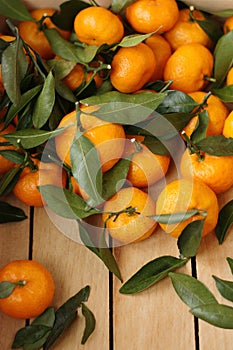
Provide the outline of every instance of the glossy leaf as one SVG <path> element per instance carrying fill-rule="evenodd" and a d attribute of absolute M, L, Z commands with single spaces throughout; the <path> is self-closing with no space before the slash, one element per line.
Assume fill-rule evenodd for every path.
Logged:
<path fill-rule="evenodd" d="M 164 224 L 175 224 L 186 220 L 193 216 L 198 214 L 199 212 L 199 210 L 197 209 L 193 209 L 186 212 L 180 212 L 172 214 L 164 214 L 149 216 L 159 223 Z"/>
<path fill-rule="evenodd" d="M 157 110 L 157 112 L 162 114 L 173 113 L 187 113 L 191 112 L 194 108 L 198 106 L 198 103 L 194 101 L 191 97 L 183 92 L 175 90 L 169 90 L 168 92 L 167 90 L 167 95 L 159 106 Z"/>
<path fill-rule="evenodd" d="M 216 44 L 223 34 L 222 30 L 221 30 L 219 25 L 212 19 L 206 18 L 205 20 L 201 20 L 195 19 L 195 20 L 203 30 L 208 36 L 211 40 L 212 42 Z"/>
<path fill-rule="evenodd" d="M 188 258 L 196 256 L 197 253 L 200 245 L 203 230 L 204 224 L 204 220 L 197 220 L 188 224 L 184 229 L 181 234 L 178 238 L 177 242 L 178 248 L 180 252 L 183 256 Z"/>
<path fill-rule="evenodd" d="M 17 106 L 19 102 L 21 97 L 20 84 L 22 80 L 26 73 L 28 67 L 28 63 L 25 55 L 23 51 L 23 46 L 21 40 L 16 40 L 5 49 L 2 55 L 2 67 L 1 65 L 2 71 L 2 78 L 4 83 L 4 87 L 6 91 L 8 96 L 14 105 Z"/>
<path fill-rule="evenodd" d="M 76 62 L 66 60 L 64 59 L 60 58 L 58 59 L 53 59 L 49 60 L 46 62 L 48 66 L 52 69 L 57 79 L 62 79 L 66 77 L 72 70 L 75 67 L 76 63 Z"/>
<path fill-rule="evenodd" d="M 106 200 L 113 196 L 116 192 L 120 190 L 120 189 L 124 184 L 126 179 L 130 164 L 130 158 L 126 158 L 120 160 L 116 163 L 114 167 L 113 167 L 108 171 L 104 173 L 103 178 L 103 183 L 102 196 L 104 200 Z"/>
<path fill-rule="evenodd" d="M 6 298 L 11 295 L 14 290 L 15 286 L 15 283 L 7 281 L 3 281 L 1 282 L 0 283 L 0 299 Z"/>
<path fill-rule="evenodd" d="M 231 67 L 233 63 L 233 48 L 232 44 L 233 38 L 233 31 L 231 31 L 226 34 L 223 35 L 218 41 L 215 47 L 214 54 L 214 58 L 215 62 L 214 67 L 214 78 L 216 79 L 216 83 L 214 84 L 214 88 L 221 87 L 226 77 L 227 73 Z"/>
<path fill-rule="evenodd" d="M 233 329 L 233 308 L 229 306 L 226 305 L 213 303 L 213 304 L 209 303 L 211 304 L 198 305 L 200 306 L 195 307 L 190 310 L 193 315 L 217 327 L 223 328 L 226 329 Z"/>
<path fill-rule="evenodd" d="M 227 138 L 222 135 L 212 135 L 214 136 L 209 136 L 197 142 L 196 145 L 200 150 L 214 156 L 232 156 L 233 154 L 233 138 Z"/>
<path fill-rule="evenodd" d="M 111 250 L 108 246 L 106 242 L 105 234 L 105 230 L 102 231 L 104 232 L 100 235 L 99 244 L 99 251 L 100 257 L 101 259 L 109 270 L 111 272 L 121 281 L 122 281 L 122 278 L 120 270 L 113 254 Z"/>
<path fill-rule="evenodd" d="M 219 215 L 217 225 L 215 231 L 219 244 L 222 244 L 224 241 L 226 237 L 226 235 L 231 226 L 233 222 L 233 200 L 231 200 L 222 207 L 219 213 Z"/>
<path fill-rule="evenodd" d="M 46 123 L 50 116 L 52 112 L 54 106 L 55 100 L 55 81 L 53 76 L 52 71 L 50 71 L 44 82 L 44 84 L 42 90 L 35 103 L 34 109 L 32 118 L 34 127 L 38 129 L 39 129 Z"/>
<path fill-rule="evenodd" d="M 77 312 L 77 308 L 81 306 L 83 302 L 85 302 L 88 300 L 90 292 L 90 287 L 86 286 L 73 296 L 70 298 L 62 305 L 56 310 L 55 315 L 55 322 L 51 332 L 43 348 L 45 350 L 49 349 L 52 345 L 74 320 L 76 318 Z"/>
<path fill-rule="evenodd" d="M 198 124 L 196 128 L 192 134 L 191 137 L 192 142 L 196 143 L 197 142 L 205 138 L 206 136 L 206 132 L 208 127 L 209 121 L 209 115 L 207 111 L 208 110 L 205 110 L 198 114 Z"/>
<path fill-rule="evenodd" d="M 188 259 L 179 259 L 172 256 L 162 256 L 149 262 L 142 267 L 127 281 L 125 283 L 120 289 L 120 293 L 125 294 L 132 294 L 140 292 L 148 288 L 154 284 L 167 276 L 169 272 L 173 271 L 183 266 L 187 263 Z"/>
<path fill-rule="evenodd" d="M 111 10 L 115 13 L 119 13 L 134 1 L 135 0 L 112 0 L 111 5 Z"/>
<path fill-rule="evenodd" d="M 0 150 L 0 154 L 5 158 L 9 160 L 14 163 L 18 164 L 22 164 L 24 161 L 24 155 L 18 152 L 19 151 L 11 150 Z"/>
<path fill-rule="evenodd" d="M 162 101 L 165 98 L 166 94 L 162 93 L 156 94 L 152 92 L 142 92 L 135 94 L 125 94 L 115 91 L 111 91 L 101 95 L 92 96 L 82 100 L 80 102 L 86 105 L 96 105 L 101 106 L 99 110 L 95 111 L 95 116 L 97 116 L 101 119 L 111 122 L 129 125 L 127 124 L 133 125 L 147 118 L 158 106 Z"/>
<path fill-rule="evenodd" d="M 79 232 L 80 238 L 82 242 L 85 246 L 86 247 L 100 258 L 100 254 L 99 249 L 100 248 L 96 247 L 89 234 L 85 227 L 83 222 L 79 221 L 78 220 L 79 228 Z"/>
<path fill-rule="evenodd" d="M 29 20 L 34 21 L 34 20 L 29 13 L 27 9 L 24 5 L 24 4 L 17 0 L 0 0 L 0 14 L 5 17 L 15 19 L 19 21 Z"/>
<path fill-rule="evenodd" d="M 46 326 L 37 324 L 39 325 L 30 325 L 26 327 L 20 329 L 16 334 L 12 345 L 12 349 L 20 348 L 21 347 L 28 344 L 32 344 L 38 341 L 42 338 L 49 332 L 51 331 L 51 327 Z"/>
<path fill-rule="evenodd" d="M 76 180 L 82 189 L 89 195 L 88 204 L 95 206 L 99 204 L 103 201 L 102 196 L 102 174 L 101 165 L 97 149 L 94 145 L 88 138 L 77 132 L 75 141 L 72 144 L 70 151 L 71 166 L 73 175 Z"/>
<path fill-rule="evenodd" d="M 206 286 L 195 278 L 191 276 L 185 274 L 175 273 L 172 272 L 168 274 L 172 281 L 173 286 L 176 292 L 182 301 L 192 309 L 201 305 L 213 304 L 217 304 L 217 301 L 214 296 Z"/>
<path fill-rule="evenodd" d="M 66 189 L 61 188 L 53 185 L 45 185 L 38 187 L 49 208 L 51 208 L 56 214 L 69 219 L 76 219 L 74 220 L 85 218 L 91 215 L 100 213 L 97 209 L 88 207 L 87 203 L 80 197 Z"/>
<path fill-rule="evenodd" d="M 151 36 L 154 33 L 149 33 L 147 34 L 133 34 L 125 36 L 123 38 L 117 45 L 117 47 L 130 47 L 135 46 L 142 42 Z"/>
<path fill-rule="evenodd" d="M 5 195 L 11 192 L 18 180 L 22 169 L 18 167 L 14 167 L 12 168 L 0 178 L 0 196 Z"/>
<path fill-rule="evenodd" d="M 82 313 L 85 318 L 85 328 L 83 336 L 81 342 L 81 344 L 85 344 L 87 340 L 93 332 L 94 331 L 96 322 L 95 319 L 94 315 L 88 307 L 83 303 L 82 304 Z"/>
<path fill-rule="evenodd" d="M 233 259 L 229 257 L 226 258 L 232 273 L 233 275 Z"/>
<path fill-rule="evenodd" d="M 229 102 L 233 102 L 233 85 L 227 85 L 229 86 L 225 86 L 219 89 L 213 88 L 211 89 L 214 95 L 220 98 L 223 102 L 227 103 Z"/>
<path fill-rule="evenodd" d="M 22 94 L 19 103 L 19 104 L 15 105 L 17 106 L 11 105 L 6 116 L 5 125 L 6 126 L 8 126 L 16 115 L 17 114 L 39 93 L 42 88 L 42 85 L 38 85 L 36 86 Z"/>
<path fill-rule="evenodd" d="M 2 224 L 10 222 L 16 222 L 25 220 L 27 217 L 23 210 L 15 206 L 13 206 L 8 203 L 1 201 L 0 202 L 0 224 Z"/>
<path fill-rule="evenodd" d="M 192 114 L 183 112 L 178 112 L 180 113 L 174 113 L 164 114 L 164 118 L 166 118 L 169 123 L 178 131 L 181 131 L 188 123 L 192 118 L 193 117 Z M 168 128 L 169 133 L 171 133 L 171 136 L 174 136 L 178 133 L 174 133 L 174 129 L 170 128 Z M 168 126 L 168 125 L 169 124 L 165 125 Z"/>
<path fill-rule="evenodd" d="M 224 298 L 233 302 L 233 282 L 231 281 L 224 280 L 219 278 L 218 277 L 213 275 L 214 281 L 215 279 L 216 286 L 219 292 Z"/>
<path fill-rule="evenodd" d="M 28 149 L 33 148 L 42 144 L 47 141 L 51 138 L 56 136 L 60 134 L 64 131 L 64 128 L 60 128 L 53 131 L 48 131 L 40 129 L 32 129 L 16 130 L 15 132 L 6 134 L 3 136 L 14 145 L 17 146 L 21 145 L 24 149 Z"/>

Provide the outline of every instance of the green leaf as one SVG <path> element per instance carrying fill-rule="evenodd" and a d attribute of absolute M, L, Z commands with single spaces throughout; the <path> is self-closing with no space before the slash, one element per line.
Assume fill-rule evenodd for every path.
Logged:
<path fill-rule="evenodd" d="M 90 292 L 90 288 L 91 287 L 87 286 L 83 288 L 80 291 L 70 298 L 61 306 L 56 310 L 55 317 L 55 323 L 49 336 L 45 344 L 44 345 L 43 349 L 46 350 L 50 348 L 58 338 L 73 321 L 76 317 L 77 308 L 81 306 L 83 302 L 85 302 L 88 300 Z"/>
<path fill-rule="evenodd" d="M 126 94 L 115 91 L 111 91 L 101 95 L 93 96 L 87 98 L 79 101 L 85 105 L 96 105 L 101 106 L 99 110 L 95 111 L 95 116 L 98 116 L 99 118 L 110 122 L 122 124 L 131 125 L 135 124 L 147 118 L 158 106 L 162 101 L 167 94 L 161 93 L 156 94 L 152 92 L 142 92 L 135 94 Z"/>
<path fill-rule="evenodd" d="M 192 142 L 196 143 L 197 142 L 205 138 L 206 136 L 206 132 L 208 127 L 209 121 L 209 115 L 207 110 L 205 110 L 198 114 L 198 124 L 196 128 L 192 134 L 191 137 Z"/>
<path fill-rule="evenodd" d="M 127 281 L 125 283 L 120 289 L 120 293 L 125 294 L 132 294 L 140 292 L 148 288 L 159 281 L 167 276 L 170 271 L 173 271 L 183 266 L 187 263 L 188 259 L 179 259 L 172 256 L 162 256 L 149 262 L 142 267 Z"/>
<path fill-rule="evenodd" d="M 153 136 L 146 135 L 142 143 L 146 146 L 147 146 L 150 151 L 155 154 L 164 155 L 170 155 L 169 151 L 166 146 L 162 141 L 157 138 Z"/>
<path fill-rule="evenodd" d="M 1 151 L 0 149 L 0 154 L 5 158 L 9 160 L 14 163 L 18 164 L 22 164 L 24 161 L 24 155 L 18 152 L 19 151 L 11 150 L 3 150 Z"/>
<path fill-rule="evenodd" d="M 57 79 L 62 79 L 66 77 L 73 69 L 76 65 L 76 62 L 69 61 L 61 58 L 57 59 L 53 59 L 49 60 L 46 62 L 48 66 L 52 69 Z"/>
<path fill-rule="evenodd" d="M 169 137 L 175 136 L 177 133 L 174 136 L 174 131 L 171 127 L 171 124 L 177 131 L 181 131 L 187 124 L 192 118 L 193 116 L 191 113 L 181 112 L 177 113 L 174 113 L 164 114 L 164 119 L 166 118 L 169 123 L 165 124 L 164 127 L 165 128 L 163 132 L 167 129 L 170 134 L 171 132 L 171 136 Z M 170 122 L 170 126 L 169 124 Z"/>
<path fill-rule="evenodd" d="M 39 93 L 42 88 L 42 85 L 38 85 L 36 86 L 22 94 L 19 103 L 19 104 L 15 105 L 17 106 L 11 105 L 7 113 L 5 121 L 5 126 L 8 126 L 11 122 L 15 116 L 17 114 Z"/>
<path fill-rule="evenodd" d="M 176 292 L 182 301 L 192 309 L 201 305 L 212 304 L 217 304 L 217 301 L 214 296 L 206 286 L 195 278 L 191 276 L 185 274 L 175 273 L 171 272 L 173 273 L 169 273 L 169 277 L 171 278 L 173 286 Z"/>
<path fill-rule="evenodd" d="M 94 315 L 88 307 L 83 303 L 82 304 L 82 313 L 85 318 L 85 328 L 83 336 L 81 342 L 81 344 L 85 344 L 90 335 L 92 334 L 95 328 L 95 325 L 96 323 Z"/>
<path fill-rule="evenodd" d="M 49 208 L 51 208 L 56 214 L 69 219 L 76 219 L 74 220 L 85 218 L 91 215 L 100 213 L 98 209 L 90 208 L 87 204 L 82 198 L 68 190 L 57 186 L 51 185 L 45 185 L 38 187 Z"/>
<path fill-rule="evenodd" d="M 26 7 L 20 1 L 16 0 L 0 0 L 0 14 L 5 17 L 15 19 L 19 21 L 29 20 L 31 21 L 35 21 L 31 16 L 28 11 Z"/>
<path fill-rule="evenodd" d="M 186 220 L 195 215 L 199 214 L 199 210 L 197 209 L 193 209 L 186 212 L 180 212 L 172 214 L 164 214 L 149 216 L 159 223 L 164 224 L 175 224 Z"/>
<path fill-rule="evenodd" d="M 41 92 L 36 101 L 33 112 L 32 120 L 35 128 L 39 129 L 46 123 L 50 116 L 52 112 L 55 101 L 55 81 L 52 72 L 50 71 L 44 82 L 44 84 Z"/>
<path fill-rule="evenodd" d="M 126 179 L 130 164 L 131 161 L 130 158 L 124 158 L 126 159 L 121 159 L 108 171 L 104 173 L 103 178 L 103 183 L 102 196 L 104 200 L 106 200 L 113 196 L 116 192 L 120 190 L 124 184 Z"/>
<path fill-rule="evenodd" d="M 14 290 L 15 286 L 15 283 L 14 283 L 7 281 L 4 281 L 0 282 L 0 299 L 6 298 L 11 295 Z"/>
<path fill-rule="evenodd" d="M 204 224 L 204 220 L 197 220 L 188 224 L 184 229 L 181 234 L 178 238 L 177 243 L 180 254 L 188 258 L 196 256 L 197 253 L 200 245 L 203 230 Z"/>
<path fill-rule="evenodd" d="M 15 132 L 6 134 L 3 136 L 14 145 L 17 146 L 21 146 L 25 149 L 28 149 L 33 148 L 42 144 L 47 141 L 51 138 L 56 136 L 60 134 L 64 131 L 64 128 L 59 128 L 53 131 L 49 131 L 38 129 L 32 129 L 16 130 Z"/>
<path fill-rule="evenodd" d="M 232 44 L 233 38 L 233 31 L 231 31 L 226 34 L 223 35 L 218 41 L 215 47 L 214 54 L 214 62 L 215 60 L 214 69 L 214 78 L 216 79 L 216 83 L 214 84 L 214 88 L 216 88 L 221 87 L 224 82 L 225 79 L 227 74 L 233 63 L 233 48 Z"/>
<path fill-rule="evenodd" d="M 20 84 L 26 73 L 28 66 L 28 62 L 25 54 L 23 50 L 22 40 L 16 40 L 5 49 L 2 55 L 2 77 L 4 85 L 6 91 L 8 96 L 12 102 L 14 106 L 17 106 L 19 102 L 21 97 Z"/>
<path fill-rule="evenodd" d="M 233 302 L 233 282 L 231 281 L 224 280 L 217 277 L 213 275 L 212 277 L 214 278 L 216 285 L 217 288 L 219 292 L 224 298 Z"/>
<path fill-rule="evenodd" d="M 32 344 L 38 341 L 44 337 L 47 333 L 51 331 L 51 327 L 46 326 L 37 324 L 38 325 L 30 325 L 20 329 L 16 334 L 13 342 L 12 347 L 14 349 L 21 347 L 27 344 Z"/>
<path fill-rule="evenodd" d="M 76 132 L 76 137 L 72 144 L 70 151 L 71 166 L 73 175 L 76 180 L 80 186 L 89 196 L 87 203 L 90 205 L 95 206 L 103 202 L 102 193 L 102 171 L 99 156 L 97 149 L 91 141 L 86 137 L 79 132 Z"/>
<path fill-rule="evenodd" d="M 196 143 L 197 148 L 206 153 L 216 156 L 232 156 L 233 154 L 233 138 L 227 138 L 222 135 L 212 135 L 214 136 L 209 136 L 201 140 Z"/>
<path fill-rule="evenodd" d="M 180 91 L 174 90 L 169 90 L 168 92 L 167 90 L 167 95 L 157 109 L 157 112 L 162 114 L 173 113 L 190 113 L 194 108 L 198 106 L 198 103 L 193 100 L 190 96 Z"/>
<path fill-rule="evenodd" d="M 0 178 L 0 196 L 5 195 L 11 192 L 13 189 L 19 178 L 20 174 L 22 170 L 20 167 L 14 167 L 12 168 Z"/>
<path fill-rule="evenodd" d="M 128 6 L 135 1 L 133 0 L 112 0 L 111 5 L 111 10 L 115 13 L 119 13 Z"/>
<path fill-rule="evenodd" d="M 233 102 L 233 85 L 228 85 L 230 86 L 225 86 L 219 89 L 213 88 L 211 90 L 214 95 L 220 98 L 223 102 L 227 103 L 229 102 Z"/>
<path fill-rule="evenodd" d="M 233 15 L 233 9 L 227 9 L 225 10 L 224 10 L 216 12 L 211 12 L 215 15 L 221 17 L 229 17 Z"/>
<path fill-rule="evenodd" d="M 233 275 L 233 259 L 229 257 L 226 258 L 226 259 L 228 263 L 232 273 Z"/>
<path fill-rule="evenodd" d="M 135 46 L 142 42 L 148 38 L 153 34 L 156 32 L 152 32 L 154 33 L 142 34 L 133 34 L 122 37 L 124 38 L 115 46 L 118 47 L 130 47 Z"/>
<path fill-rule="evenodd" d="M 85 246 L 86 247 L 100 258 L 100 254 L 99 250 L 95 245 L 90 236 L 88 232 L 84 226 L 85 223 L 82 222 L 78 220 L 79 228 L 79 232 L 80 238 L 83 243 Z"/>
<path fill-rule="evenodd" d="M 231 200 L 223 206 L 219 213 L 217 225 L 215 229 L 215 231 L 219 244 L 222 244 L 224 241 L 227 233 L 233 222 L 233 200 Z"/>
<path fill-rule="evenodd" d="M 194 19 L 208 36 L 211 40 L 212 42 L 216 44 L 223 34 L 223 33 L 218 23 L 212 19 L 207 18 L 204 20 L 200 20 L 196 19 L 193 17 Z"/>
<path fill-rule="evenodd" d="M 190 310 L 193 315 L 217 327 L 227 329 L 233 329 L 233 308 L 229 306 L 226 305 L 213 303 L 213 304 L 209 303 L 211 304 L 204 305 L 200 305 Z"/>
<path fill-rule="evenodd" d="M 24 220 L 27 218 L 23 210 L 15 206 L 13 206 L 5 202 L 1 201 L 0 202 L 0 224 L 2 224 L 12 222 L 16 222 Z"/>

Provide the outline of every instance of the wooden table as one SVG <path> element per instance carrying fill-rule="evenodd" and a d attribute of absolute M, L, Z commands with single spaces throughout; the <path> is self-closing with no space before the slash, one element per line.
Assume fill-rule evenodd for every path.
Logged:
<path fill-rule="evenodd" d="M 56 291 L 53 305 L 56 309 L 67 299 L 86 285 L 91 285 L 91 291 L 87 306 L 94 312 L 96 319 L 96 329 L 84 346 L 80 345 L 84 324 L 83 316 L 79 318 L 54 346 L 55 350 L 74 350 L 78 349 L 93 350 L 153 350 L 192 350 L 196 349 L 205 350 L 232 350 L 233 331 L 214 327 L 202 321 L 196 322 L 190 313 L 188 307 L 182 303 L 172 287 L 170 279 L 167 278 L 143 292 L 133 295 L 123 295 L 119 293 L 120 282 L 111 276 L 101 261 L 85 247 L 75 242 L 63 234 L 51 220 L 44 208 L 32 209 L 25 207 L 14 199 L 10 197 L 8 201 L 23 208 L 28 215 L 28 219 L 17 224 L 11 223 L 0 226 L 0 267 L 15 259 L 34 259 L 45 265 L 53 274 L 56 286 Z M 190 263 L 180 270 L 188 274 L 197 273 L 198 279 L 205 283 L 217 297 L 218 301 L 223 301 L 216 289 L 212 274 L 224 279 L 232 280 L 232 276 L 226 260 L 228 256 L 233 257 L 233 232 L 230 232 L 223 244 L 219 245 L 214 233 L 210 234 L 203 240 L 196 259 L 196 272 Z M 176 240 L 159 230 L 158 230 L 147 240 L 115 249 L 115 255 L 125 281 L 145 263 L 154 258 L 166 254 L 179 256 Z M 0 350 L 10 350 L 15 332 L 25 324 L 25 321 L 12 319 L 0 313 Z M 233 196 L 230 191 L 219 197 L 220 207 Z M 72 229 L 71 225 L 67 224 L 67 232 Z"/>

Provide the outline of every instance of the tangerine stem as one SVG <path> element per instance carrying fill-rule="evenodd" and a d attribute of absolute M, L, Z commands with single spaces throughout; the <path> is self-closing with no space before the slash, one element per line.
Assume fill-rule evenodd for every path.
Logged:
<path fill-rule="evenodd" d="M 17 286 L 22 287 L 26 285 L 27 283 L 27 281 L 25 280 L 20 280 L 14 284 Z"/>
<path fill-rule="evenodd" d="M 203 160 L 203 156 L 201 155 L 201 151 L 192 141 L 185 132 L 184 129 L 181 133 L 187 143 L 187 146 L 191 153 L 196 153 L 198 157 L 198 160 L 201 161 Z"/>

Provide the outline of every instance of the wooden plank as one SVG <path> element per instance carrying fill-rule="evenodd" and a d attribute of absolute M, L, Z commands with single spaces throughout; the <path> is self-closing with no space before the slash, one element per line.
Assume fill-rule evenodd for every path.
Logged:
<path fill-rule="evenodd" d="M 1 268 L 11 261 L 18 259 L 28 259 L 29 246 L 29 208 L 10 196 L 4 198 L 5 201 L 14 205 L 18 206 L 23 209 L 28 217 L 28 219 L 21 222 L 13 223 L 9 223 L 0 225 L 0 268 Z M 11 349 L 12 341 L 13 343 L 14 336 L 17 330 L 24 326 L 25 322 L 24 320 L 14 319 L 7 316 L 0 312 L 0 349 Z"/>
<path fill-rule="evenodd" d="M 232 251 L 233 253 L 233 228 L 232 228 L 221 246 L 220 246 L 214 233 L 211 234 L 204 238 L 197 257 L 197 271 L 198 279 L 202 281 L 214 294 L 219 302 L 233 306 L 232 304 L 222 297 L 218 292 L 212 275 L 215 275 L 220 278 L 232 281 L 232 275 L 226 259 L 228 256 L 233 258 Z M 199 325 L 200 350 L 204 350 L 208 349 L 215 350 L 221 349 L 224 350 L 228 350 L 232 348 L 233 335 L 232 330 L 228 330 L 215 327 L 205 322 L 200 320 Z M 232 199 L 233 191 L 231 190 L 219 196 L 220 208 L 231 199 Z"/>
<path fill-rule="evenodd" d="M 87 285 L 90 285 L 91 291 L 87 305 L 92 311 L 96 318 L 96 329 L 85 345 L 82 345 L 82 349 L 87 350 L 98 349 L 105 350 L 109 350 L 109 274 L 103 263 L 91 252 L 84 246 L 72 240 L 61 233 L 48 216 L 44 209 L 36 209 L 34 217 L 33 259 L 37 260 L 43 264 L 50 270 L 54 277 L 56 288 L 54 302 L 53 306 L 58 307 L 66 300 Z M 84 327 L 84 319 L 81 315 L 81 310 L 79 310 L 80 318 L 62 338 L 57 343 L 54 349 L 63 350 L 79 348 Z M 74 231 L 74 225 L 68 222 L 65 223 L 67 233 Z"/>
<path fill-rule="evenodd" d="M 172 286 L 169 278 L 165 278 L 164 280 L 144 291 L 134 295 L 123 295 L 118 292 L 121 284 L 118 280 L 114 279 L 114 350 L 120 350 L 125 348 L 129 350 L 153 349 L 160 350 L 187 349 L 194 350 L 195 346 L 194 321 L 186 306 L 180 300 L 176 294 Z M 144 241 L 121 247 L 116 249 L 116 255 L 125 282 L 130 277 L 143 265 L 149 261 L 159 256 L 166 255 L 172 255 L 178 257 L 179 253 L 177 247 L 176 241 L 177 240 L 158 229 L 150 238 Z M 191 270 L 190 264 L 188 264 L 180 270 L 190 274 Z"/>

